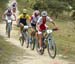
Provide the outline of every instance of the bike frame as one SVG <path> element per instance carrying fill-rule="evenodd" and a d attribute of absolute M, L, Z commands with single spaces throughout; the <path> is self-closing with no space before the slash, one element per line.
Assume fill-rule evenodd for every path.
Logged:
<path fill-rule="evenodd" d="M 12 20 L 7 20 L 7 27 L 8 37 L 10 37 L 10 33 L 12 29 Z"/>

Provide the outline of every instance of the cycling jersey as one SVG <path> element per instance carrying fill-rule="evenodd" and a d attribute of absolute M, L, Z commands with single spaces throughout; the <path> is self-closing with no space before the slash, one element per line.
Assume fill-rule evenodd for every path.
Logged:
<path fill-rule="evenodd" d="M 20 22 L 18 23 L 21 23 L 25 25 L 27 25 L 27 24 L 26 20 L 29 19 L 30 21 L 30 17 L 27 13 L 25 16 L 22 14 L 20 14 L 18 18 L 19 20 L 20 18 Z"/>
<path fill-rule="evenodd" d="M 36 24 L 38 19 L 39 19 L 40 16 L 35 17 L 33 14 L 31 17 L 31 23 Z"/>
<path fill-rule="evenodd" d="M 33 14 L 31 17 L 31 25 L 32 27 L 36 27 L 36 24 L 40 16 L 35 17 Z"/>
<path fill-rule="evenodd" d="M 5 17 L 5 20 L 12 19 L 13 21 L 14 18 L 12 10 L 10 11 L 6 10 L 4 13 Z"/>
<path fill-rule="evenodd" d="M 6 10 L 4 13 L 5 15 L 10 16 L 13 14 L 12 10 L 10 11 Z"/>
<path fill-rule="evenodd" d="M 40 31 L 46 30 L 47 26 L 46 23 L 47 21 L 52 22 L 53 21 L 48 15 L 47 17 L 43 19 L 42 17 L 39 18 L 37 22 L 37 23 L 39 26 L 37 29 Z"/>

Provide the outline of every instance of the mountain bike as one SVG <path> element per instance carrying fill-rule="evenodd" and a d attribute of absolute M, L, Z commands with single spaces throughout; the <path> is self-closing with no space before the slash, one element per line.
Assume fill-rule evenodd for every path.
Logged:
<path fill-rule="evenodd" d="M 10 33 L 12 29 L 12 21 L 13 20 L 9 19 L 7 21 L 7 27 L 6 31 L 8 36 L 9 39 L 10 37 Z"/>
<path fill-rule="evenodd" d="M 22 47 L 24 45 L 24 41 L 27 49 L 29 46 L 29 37 L 28 30 L 29 26 L 24 26 L 23 30 L 22 31 L 22 37 L 20 37 L 20 42 Z"/>
<path fill-rule="evenodd" d="M 39 44 L 37 39 L 36 42 L 36 50 L 40 55 L 44 54 L 45 49 L 47 48 L 48 53 L 50 57 L 54 59 L 56 56 L 56 45 L 52 35 L 53 30 L 54 31 L 58 29 L 54 29 L 50 30 L 52 29 L 48 29 L 44 31 L 43 32 L 43 33 L 42 44 L 43 42 L 42 46 L 43 50 L 39 51 L 39 47 L 40 49 Z"/>

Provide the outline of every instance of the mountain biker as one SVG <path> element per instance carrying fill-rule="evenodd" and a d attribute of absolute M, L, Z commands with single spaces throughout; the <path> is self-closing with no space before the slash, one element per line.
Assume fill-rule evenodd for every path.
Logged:
<path fill-rule="evenodd" d="M 15 1 L 12 5 L 12 10 L 14 14 L 16 11 L 17 3 Z"/>
<path fill-rule="evenodd" d="M 23 13 L 19 15 L 17 22 L 19 23 L 20 29 L 20 38 L 22 36 L 21 32 L 22 32 L 24 26 L 27 25 L 28 25 L 27 22 L 28 19 L 30 22 L 30 17 L 27 13 L 27 9 L 23 9 Z"/>
<path fill-rule="evenodd" d="M 6 21 L 6 30 L 7 30 L 7 22 L 9 19 L 10 18 L 13 22 L 13 19 L 15 22 L 16 18 L 16 17 L 13 13 L 11 9 L 12 8 L 8 8 L 4 13 L 2 16 L 2 19 Z M 14 20 L 13 17 L 13 15 L 14 16 Z M 7 31 L 6 31 L 6 32 L 7 32 Z"/>
<path fill-rule="evenodd" d="M 39 20 L 40 14 L 39 10 L 35 10 L 33 13 L 32 17 L 31 15 L 31 21 L 30 19 L 31 23 L 31 28 L 32 26 L 31 31 L 31 36 L 32 34 L 36 29 L 36 25 L 38 18 Z"/>
<path fill-rule="evenodd" d="M 38 33 L 39 43 L 40 49 L 38 50 L 42 50 L 43 49 L 42 46 L 42 36 L 43 38 L 42 33 L 42 32 L 48 28 L 48 26 L 46 24 L 47 21 L 51 22 L 57 30 L 57 26 L 56 25 L 50 17 L 48 16 L 46 11 L 42 11 L 41 13 L 41 17 L 38 19 L 37 23 L 37 27 Z"/>

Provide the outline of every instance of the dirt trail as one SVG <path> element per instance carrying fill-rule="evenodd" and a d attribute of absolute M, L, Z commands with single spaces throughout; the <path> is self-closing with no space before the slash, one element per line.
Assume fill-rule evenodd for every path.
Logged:
<path fill-rule="evenodd" d="M 14 35 L 14 33 L 14 29 L 13 29 L 11 34 L 11 38 L 7 38 L 7 36 L 5 32 L 5 23 L 1 23 L 3 24 L 0 24 L 0 35 L 2 35 L 5 39 L 5 40 L 10 42 L 11 44 L 16 45 L 16 46 L 21 48 L 24 49 L 25 49 L 26 53 L 22 53 L 26 56 L 20 57 L 22 59 L 16 59 L 14 60 L 18 60 L 17 63 L 18 64 L 73 64 L 66 61 L 59 58 L 58 59 L 58 55 L 55 59 L 51 59 L 48 55 L 46 50 L 45 53 L 45 54 L 41 56 L 39 55 L 38 54 L 36 51 L 37 50 L 31 51 L 29 47 L 27 50 L 27 47 L 26 49 L 24 45 L 22 48 L 18 39 L 14 39 L 16 38 L 14 37 L 15 35 L 16 33 L 17 35 L 16 30 Z M 26 55 L 27 53 L 31 55 L 27 56 Z M 15 63 L 11 62 L 13 63 L 9 63 L 11 64 L 14 63 L 12 64 L 17 64 Z M 27 59 L 24 58 L 28 57 L 27 58 Z M 14 28 L 14 25 L 13 26 Z"/>
<path fill-rule="evenodd" d="M 13 24 L 13 30 L 12 28 L 11 38 L 7 38 L 7 36 L 5 32 L 5 23 L 1 23 L 0 26 L 0 35 L 2 35 L 5 39 L 5 40 L 10 42 L 11 44 L 16 45 L 16 46 L 21 48 L 24 49 L 25 49 L 26 53 L 23 52 L 24 56 L 23 54 L 23 57 L 19 56 L 21 57 L 17 57 L 16 59 L 13 59 L 18 62 L 12 62 L 9 64 L 74 64 L 69 62 L 68 62 L 59 58 L 58 59 L 58 55 L 55 59 L 51 59 L 48 55 L 46 50 L 45 53 L 45 54 L 41 56 L 37 54 L 39 53 L 36 52 L 36 50 L 32 51 L 28 48 L 28 49 L 23 46 L 22 48 L 19 41 L 17 38 L 14 37 L 19 34 L 17 33 L 19 32 L 15 31 L 14 26 L 15 28 L 15 24 Z M 30 55 L 25 55 L 28 53 Z"/>

